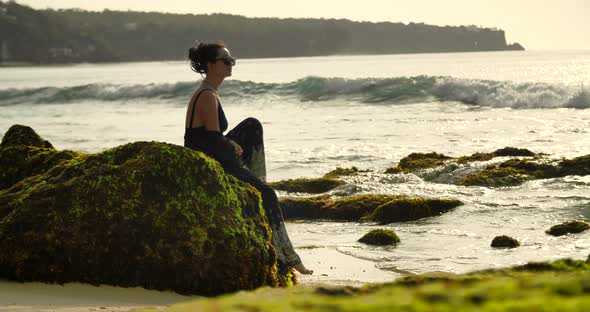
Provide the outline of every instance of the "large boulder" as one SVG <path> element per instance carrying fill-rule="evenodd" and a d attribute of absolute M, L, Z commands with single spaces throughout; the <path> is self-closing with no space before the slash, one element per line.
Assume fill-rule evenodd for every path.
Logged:
<path fill-rule="evenodd" d="M 4 187 L 0 191 L 0 277 L 21 281 L 76 282 L 173 290 L 182 293 L 213 295 L 264 286 L 277 286 L 288 282 L 289 273 L 279 268 L 275 249 L 271 244 L 271 235 L 258 191 L 224 172 L 218 163 L 201 153 L 176 145 L 154 142 L 135 142 L 95 154 L 81 154 L 71 153 L 48 166 L 11 176 L 8 180 L 3 176 Z M 11 170 L 9 163 L 38 164 L 29 160 L 32 149 L 55 156 L 57 152 L 49 145 L 24 145 L 30 140 L 8 142 L 5 138 L 0 151 L 2 156 L 1 171 Z"/>

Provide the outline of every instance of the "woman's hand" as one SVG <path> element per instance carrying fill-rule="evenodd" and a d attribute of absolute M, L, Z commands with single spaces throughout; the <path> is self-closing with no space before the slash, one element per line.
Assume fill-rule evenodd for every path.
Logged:
<path fill-rule="evenodd" d="M 243 151 L 243 150 L 240 145 L 235 142 L 232 140 L 228 139 L 230 143 L 231 143 L 234 148 L 236 154 L 239 158 L 242 155 Z"/>

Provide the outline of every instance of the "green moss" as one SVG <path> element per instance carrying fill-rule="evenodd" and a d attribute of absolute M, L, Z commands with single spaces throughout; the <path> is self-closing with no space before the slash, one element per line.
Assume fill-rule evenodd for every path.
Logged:
<path fill-rule="evenodd" d="M 124 286 L 139 286 L 151 289 L 168 289 L 183 293 L 213 295 L 264 286 L 289 285 L 293 280 L 293 275 L 277 265 L 277 254 L 271 243 L 271 233 L 258 191 L 251 186 L 225 174 L 220 165 L 203 154 L 180 146 L 155 142 L 137 142 L 117 147 L 100 153 L 87 155 L 66 152 L 63 157 L 47 148 L 27 147 L 40 159 L 60 158 L 51 169 L 44 168 L 0 191 L 0 277 L 19 281 L 70 282 Z M 44 161 L 32 162 L 29 158 L 28 162 L 42 165 Z M 15 146 L 7 146 L 3 151 Z"/>
<path fill-rule="evenodd" d="M 459 185 L 470 186 L 486 186 L 490 187 L 511 186 L 519 185 L 528 180 L 534 179 L 535 178 L 524 171 L 508 167 L 503 167 L 499 168 L 495 166 L 490 166 L 485 169 L 478 172 L 472 173 L 466 176 L 458 182 Z"/>
<path fill-rule="evenodd" d="M 496 156 L 495 155 L 494 153 L 475 153 L 469 156 L 464 156 L 460 157 L 457 161 L 459 164 L 465 164 L 470 162 L 479 161 L 487 161 L 492 159 Z"/>
<path fill-rule="evenodd" d="M 579 233 L 590 229 L 590 225 L 588 223 L 580 221 L 568 221 L 551 227 L 546 233 L 553 236 L 561 236 L 566 235 L 572 233 Z"/>
<path fill-rule="evenodd" d="M 356 195 L 342 198 L 329 203 L 323 207 L 322 214 L 324 219 L 348 221 L 358 221 L 362 218 L 370 214 L 381 205 L 394 199 L 402 197 L 398 195 L 388 195 L 366 194 Z"/>
<path fill-rule="evenodd" d="M 403 169 L 398 166 L 400 165 L 394 167 L 390 167 L 385 170 L 386 175 L 387 174 L 396 174 L 404 172 L 404 170 Z"/>
<path fill-rule="evenodd" d="M 517 240 L 513 238 L 508 236 L 503 235 L 501 236 L 497 236 L 493 239 L 491 243 L 491 247 L 498 248 L 514 248 L 520 246 L 520 244 Z"/>
<path fill-rule="evenodd" d="M 277 289 L 262 288 L 252 292 L 241 292 L 233 295 L 210 299 L 201 299 L 172 306 L 167 311 L 353 311 L 580 311 L 584 311 L 590 304 L 590 298 L 587 294 L 590 283 L 590 271 L 584 270 L 571 272 L 560 270 L 545 272 L 537 272 L 509 269 L 459 275 L 419 276 L 413 277 L 412 285 L 403 279 L 393 283 L 366 286 L 362 288 L 340 287 L 332 287 Z"/>
<path fill-rule="evenodd" d="M 9 147 L 10 146 L 29 146 L 45 148 L 53 149 L 53 146 L 47 141 L 42 138 L 31 128 L 27 126 L 19 125 L 12 125 L 7 131 L 4 136 L 0 145 L 0 149 Z"/>
<path fill-rule="evenodd" d="M 385 224 L 393 222 L 400 222 L 417 220 L 417 219 L 439 215 L 448 211 L 462 204 L 459 200 L 445 199 L 419 198 L 398 198 L 381 205 L 367 218 L 370 220 Z"/>
<path fill-rule="evenodd" d="M 577 157 L 570 160 L 564 160 L 560 162 L 559 166 L 560 170 L 560 174 L 563 176 L 572 175 L 590 175 L 590 155 L 583 156 Z"/>
<path fill-rule="evenodd" d="M 361 238 L 358 240 L 359 242 L 371 245 L 396 245 L 400 243 L 400 239 L 394 231 L 385 229 L 376 229 L 367 233 Z"/>
<path fill-rule="evenodd" d="M 407 172 L 412 172 L 418 170 L 430 168 L 443 165 L 447 161 L 453 158 L 433 152 L 430 153 L 413 153 L 401 159 L 398 166 L 402 171 Z"/>
<path fill-rule="evenodd" d="M 537 155 L 533 152 L 527 149 L 516 148 L 512 147 L 504 147 L 506 148 L 499 149 L 494 152 L 493 151 L 493 155 L 497 157 L 506 156 L 519 156 L 532 157 Z"/>
<path fill-rule="evenodd" d="M 345 182 L 341 180 L 330 178 L 317 178 L 315 179 L 301 178 L 299 179 L 291 179 L 277 182 L 269 183 L 270 186 L 278 190 L 290 192 L 298 192 L 315 194 L 319 193 L 323 193 L 345 184 Z"/>
<path fill-rule="evenodd" d="M 473 185 L 494 187 L 503 186 L 512 186 L 521 184 L 526 181 L 534 179 L 555 178 L 570 175 L 585 175 L 590 174 L 590 155 L 586 155 L 569 160 L 563 160 L 556 165 L 549 163 L 543 163 L 519 159 L 511 159 L 499 164 L 491 165 L 480 171 L 468 175 L 458 182 L 461 185 L 471 186 Z"/>
<path fill-rule="evenodd" d="M 348 176 L 353 175 L 359 172 L 358 168 L 354 167 L 348 168 L 343 168 L 337 167 L 337 168 L 324 175 L 323 178 L 332 179 L 334 179 L 343 176 Z"/>
<path fill-rule="evenodd" d="M 332 199 L 328 196 L 323 196 L 307 198 L 284 198 L 280 200 L 280 203 L 285 219 L 315 219 L 345 221 L 371 221 L 384 222 L 387 220 L 392 220 L 385 223 L 393 222 L 415 220 L 420 218 L 438 215 L 462 204 L 460 201 L 448 199 L 420 198 L 408 198 L 398 195 L 361 194 L 337 199 Z"/>
<path fill-rule="evenodd" d="M 322 218 L 322 209 L 327 203 L 331 201 L 329 195 L 324 195 L 322 196 L 313 197 L 307 198 L 281 198 L 279 202 L 283 215 L 284 219 L 317 219 Z"/>

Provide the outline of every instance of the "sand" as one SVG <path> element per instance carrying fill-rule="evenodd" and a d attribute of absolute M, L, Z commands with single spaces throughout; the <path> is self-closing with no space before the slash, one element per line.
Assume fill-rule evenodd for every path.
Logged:
<path fill-rule="evenodd" d="M 154 307 L 160 309 L 175 303 L 193 300 L 199 296 L 184 296 L 171 292 L 163 292 L 138 288 L 126 288 L 103 285 L 97 286 L 75 283 L 61 285 L 38 283 L 22 283 L 4 280 L 0 280 L 0 312 L 10 311 L 21 312 L 37 311 L 44 312 L 54 311 L 59 312 L 116 311 L 124 311 L 144 307 Z M 304 263 L 314 271 L 314 275 L 299 275 L 299 287 L 313 287 L 321 285 L 340 286 L 361 286 L 367 283 L 378 283 L 390 281 L 401 275 L 396 273 L 377 269 L 374 262 L 360 259 L 347 255 L 329 247 L 308 249 L 297 249 Z"/>

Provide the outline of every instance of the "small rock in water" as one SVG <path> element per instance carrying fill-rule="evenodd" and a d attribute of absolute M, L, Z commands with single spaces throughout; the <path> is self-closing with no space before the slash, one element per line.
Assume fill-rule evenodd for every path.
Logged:
<path fill-rule="evenodd" d="M 493 240 L 491 244 L 491 247 L 500 248 L 514 248 L 520 246 L 520 244 L 517 240 L 513 238 L 508 236 L 503 235 L 501 236 L 496 236 Z"/>
<path fill-rule="evenodd" d="M 572 233 L 579 233 L 584 231 L 590 229 L 590 225 L 588 223 L 581 221 L 568 221 L 551 227 L 546 233 L 553 236 L 561 236 L 566 235 Z"/>
<path fill-rule="evenodd" d="M 401 241 L 397 235 L 394 231 L 385 229 L 377 229 L 371 231 L 366 234 L 360 239 L 358 240 L 359 242 L 371 245 L 396 245 Z"/>

